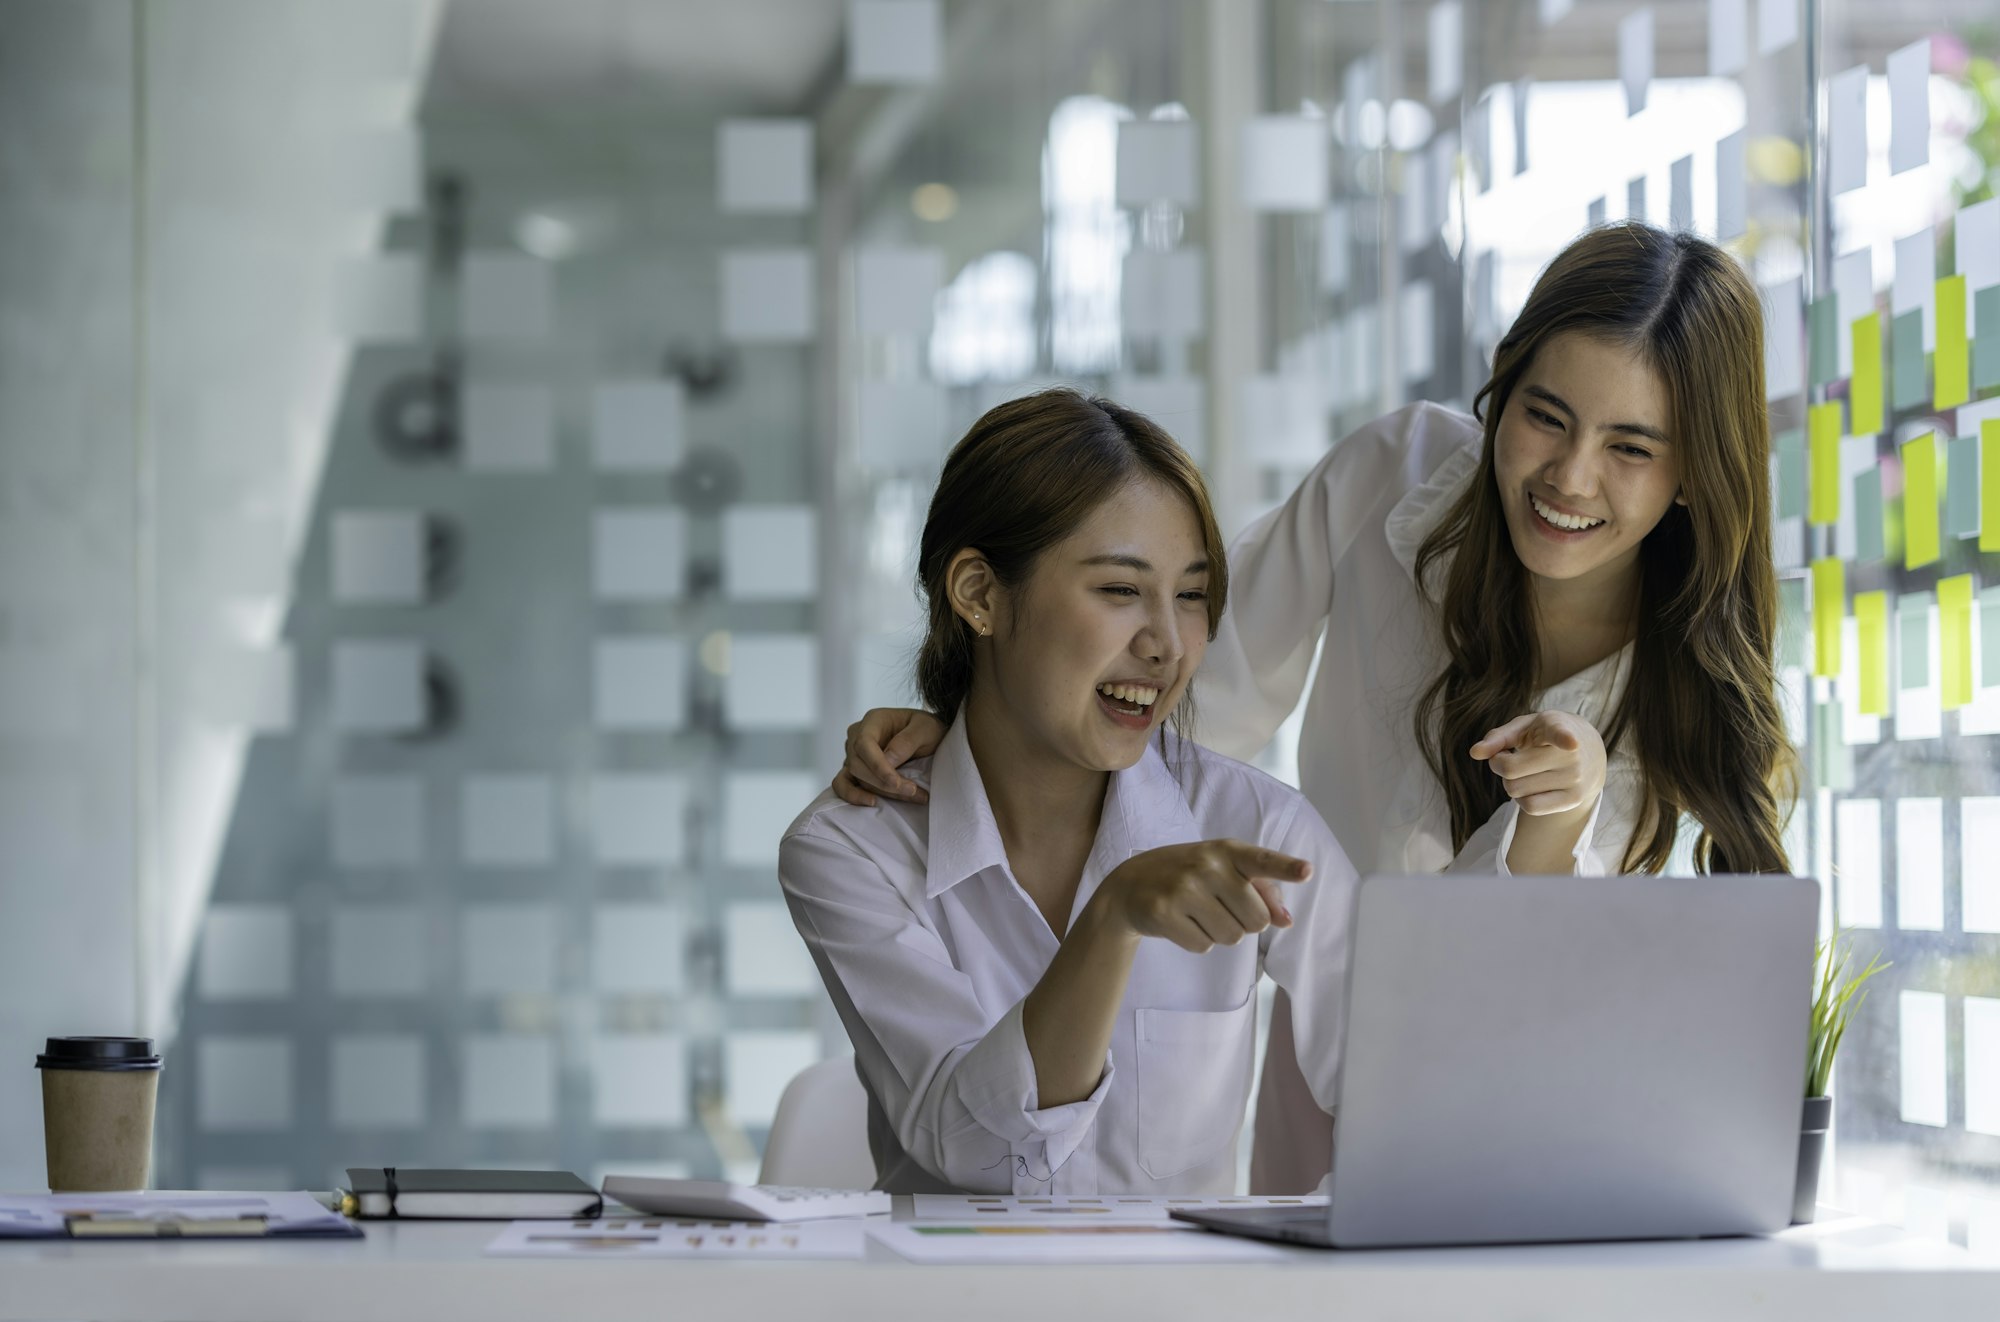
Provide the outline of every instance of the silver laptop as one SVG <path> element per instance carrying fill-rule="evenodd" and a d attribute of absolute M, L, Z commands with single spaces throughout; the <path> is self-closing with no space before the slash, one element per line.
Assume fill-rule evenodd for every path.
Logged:
<path fill-rule="evenodd" d="M 1818 883 L 1790 876 L 1680 878 L 1368 877 L 1359 885 L 1347 990 L 1348 1024 L 1328 1207 L 1173 1213 L 1211 1229 L 1289 1242 L 1348 1248 L 1709 1236 L 1775 1232 L 1789 1223 L 1801 1121 Z"/>

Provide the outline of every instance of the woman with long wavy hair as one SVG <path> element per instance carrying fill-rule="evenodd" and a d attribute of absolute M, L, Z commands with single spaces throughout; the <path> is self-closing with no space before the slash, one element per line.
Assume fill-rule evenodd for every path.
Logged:
<path fill-rule="evenodd" d="M 1285 503 L 1242 533 L 1228 553 L 1235 596 L 1204 667 L 1201 740 L 1233 756 L 1253 756 L 1295 708 L 1312 675 L 1299 744 L 1301 785 L 1361 873 L 1781 872 L 1794 767 L 1774 682 L 1777 590 L 1772 560 L 1761 310 L 1754 285 L 1730 255 L 1697 237 L 1628 222 L 1589 231 L 1553 259 L 1502 342 L 1471 416 L 1420 403 L 1375 420 L 1338 444 Z M 1251 1188 L 1270 1194 L 1312 1188 L 1329 1168 L 1333 1128 L 1293 1063 L 1291 1008 L 1279 998 L 1259 1097 Z M 875 712 L 851 729 L 843 794 L 908 793 L 893 768 L 935 738 L 936 724 L 909 713 Z"/>

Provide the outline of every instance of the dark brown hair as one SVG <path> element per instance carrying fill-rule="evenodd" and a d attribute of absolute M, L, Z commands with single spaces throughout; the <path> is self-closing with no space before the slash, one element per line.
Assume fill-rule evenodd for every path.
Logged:
<path fill-rule="evenodd" d="M 1530 577 L 1512 546 L 1494 475 L 1495 434 L 1511 394 L 1541 347 L 1556 335 L 1575 331 L 1631 348 L 1659 371 L 1668 395 L 1686 505 L 1674 504 L 1642 544 L 1634 658 L 1626 693 L 1602 732 L 1607 749 L 1631 738 L 1644 775 L 1643 810 L 1623 870 L 1660 872 L 1669 860 L 1683 813 L 1699 824 L 1695 865 L 1705 871 L 1784 871 L 1783 820 L 1795 787 L 1794 759 L 1776 695 L 1773 657 L 1778 607 L 1773 562 L 1761 308 L 1756 288 L 1731 256 L 1698 237 L 1627 222 L 1591 230 L 1551 261 L 1495 355 L 1493 372 L 1474 403 L 1485 433 L 1477 476 L 1418 551 L 1418 580 L 1448 555 L 1438 603 L 1447 661 L 1415 709 L 1418 741 L 1448 801 L 1455 852 L 1506 799 L 1501 781 L 1466 752 L 1487 730 L 1530 710 L 1539 668 Z"/>
<path fill-rule="evenodd" d="M 1027 580 L 1040 554 L 1074 533 L 1097 507 L 1134 480 L 1154 480 L 1183 495 L 1197 519 L 1209 568 L 1206 604 L 1209 637 L 1213 639 L 1228 597 L 1226 552 L 1202 476 L 1191 457 L 1156 422 L 1106 399 L 1056 387 L 1003 403 L 985 413 L 951 451 L 930 504 L 919 555 L 918 582 L 928 606 L 928 631 L 916 658 L 916 679 L 923 703 L 947 722 L 954 720 L 971 689 L 974 667 L 973 630 L 951 609 L 945 575 L 955 555 L 976 547 L 1001 585 L 1012 590 Z M 1176 731 L 1186 738 L 1191 687 L 1172 717 Z"/>

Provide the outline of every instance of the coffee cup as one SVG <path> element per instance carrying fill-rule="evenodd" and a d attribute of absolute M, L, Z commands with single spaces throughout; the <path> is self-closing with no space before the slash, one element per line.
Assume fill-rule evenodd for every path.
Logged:
<path fill-rule="evenodd" d="M 36 1063 L 41 1072 L 48 1185 L 54 1193 L 144 1190 L 149 1185 L 153 1126 L 159 1073 L 162 1063 L 150 1038 L 110 1037 L 51 1037 Z"/>

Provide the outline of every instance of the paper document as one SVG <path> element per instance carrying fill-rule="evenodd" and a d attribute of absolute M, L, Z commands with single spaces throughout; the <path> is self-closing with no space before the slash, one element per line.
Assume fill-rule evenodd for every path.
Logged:
<path fill-rule="evenodd" d="M 1272 1243 L 1209 1233 L 1175 1223 L 1036 1222 L 963 1224 L 940 1221 L 871 1224 L 867 1234 L 909 1261 L 923 1263 L 990 1263 L 1261 1262 L 1284 1260 L 1289 1251 Z"/>
<path fill-rule="evenodd" d="M 355 1233 L 353 1223 L 306 1192 L 269 1193 L 138 1192 L 0 1196 L 0 1238 L 46 1237 L 88 1233 L 82 1226 L 134 1228 L 120 1233 L 144 1233 L 143 1222 L 165 1226 L 195 1223 L 254 1223 L 258 1228 L 234 1233 L 328 1233 L 344 1235 Z"/>
<path fill-rule="evenodd" d="M 487 1256 L 683 1258 L 735 1258 L 853 1259 L 862 1257 L 866 1249 L 860 1221 L 824 1221 L 788 1224 L 707 1221 L 686 1219 L 622 1217 L 567 1221 L 514 1221 L 486 1247 Z"/>
<path fill-rule="evenodd" d="M 913 1194 L 914 1220 L 935 1221 L 1014 1223 L 1039 1222 L 1137 1222 L 1180 1226 L 1185 1224 L 1168 1220 L 1173 1209 L 1199 1210 L 1326 1206 L 1328 1199 L 1325 1195 L 1213 1197 L 1122 1196 L 1118 1195 L 1022 1197 L 1006 1196 Z"/>

